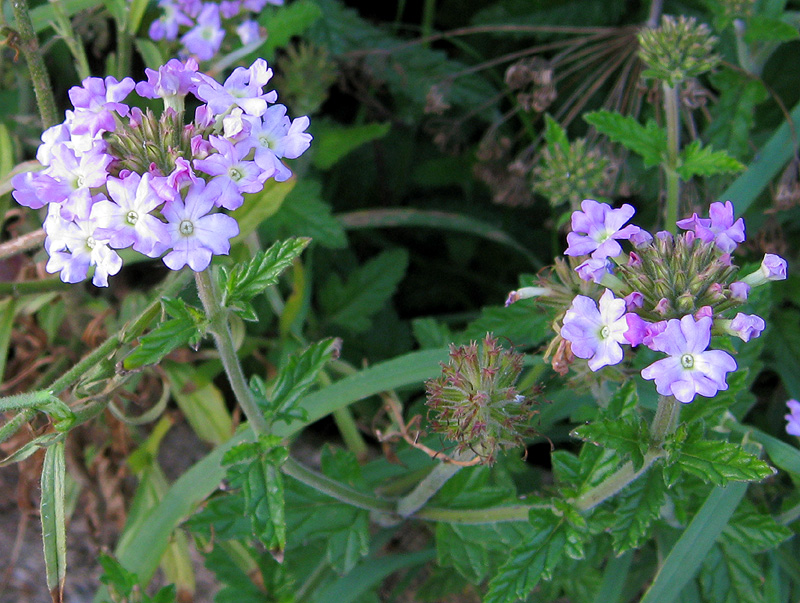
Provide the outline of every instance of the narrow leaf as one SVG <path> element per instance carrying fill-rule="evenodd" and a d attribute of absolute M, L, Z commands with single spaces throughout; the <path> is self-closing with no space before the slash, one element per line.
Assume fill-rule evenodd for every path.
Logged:
<path fill-rule="evenodd" d="M 200 335 L 199 325 L 201 318 L 199 312 L 195 311 L 181 300 L 164 298 L 163 303 L 166 310 L 173 318 L 165 321 L 145 335 L 140 338 L 139 344 L 123 361 L 123 367 L 127 370 L 132 370 L 150 364 L 157 364 L 169 353 L 177 348 L 197 339 Z"/>
<path fill-rule="evenodd" d="M 64 441 L 60 440 L 46 450 L 41 477 L 41 519 L 47 584 L 54 603 L 63 602 L 63 592 L 66 569 L 66 536 L 64 502 L 65 486 L 65 464 Z"/>

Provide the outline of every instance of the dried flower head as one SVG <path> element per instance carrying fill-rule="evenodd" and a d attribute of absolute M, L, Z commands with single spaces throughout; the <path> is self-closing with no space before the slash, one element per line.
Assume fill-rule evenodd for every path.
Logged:
<path fill-rule="evenodd" d="M 442 366 L 442 375 L 426 382 L 430 422 L 434 430 L 457 443 L 457 450 L 461 452 L 472 449 L 485 464 L 492 464 L 496 459 L 496 451 L 500 448 L 509 449 L 523 445 L 523 436 L 533 432 L 526 424 L 533 414 L 530 407 L 532 400 L 518 393 L 516 382 L 522 369 L 523 358 L 521 354 L 503 349 L 491 334 L 487 334 L 481 344 L 473 342 L 465 346 L 451 346 L 449 363 Z"/>
<path fill-rule="evenodd" d="M 689 78 L 698 76 L 714 68 L 720 60 L 720 56 L 713 52 L 717 39 L 711 35 L 708 27 L 692 18 L 681 16 L 677 18 L 664 15 L 658 28 L 645 28 L 640 31 L 638 37 L 640 46 L 639 53 L 640 58 L 649 68 L 642 73 L 646 77 L 653 77 L 665 82 L 672 87 Z"/>

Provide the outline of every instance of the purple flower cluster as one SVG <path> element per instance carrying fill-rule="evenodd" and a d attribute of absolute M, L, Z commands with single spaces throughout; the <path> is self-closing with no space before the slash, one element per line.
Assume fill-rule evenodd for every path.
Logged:
<path fill-rule="evenodd" d="M 223 0 L 219 2 L 204 2 L 200 0 L 159 0 L 158 4 L 163 11 L 162 15 L 150 25 L 149 34 L 152 39 L 174 41 L 179 39 L 185 53 L 191 55 L 200 61 L 210 60 L 219 51 L 228 30 L 234 29 L 243 45 L 253 44 L 263 39 L 258 23 L 253 19 L 267 4 L 282 5 L 284 0 Z"/>
<path fill-rule="evenodd" d="M 176 271 L 187 265 L 196 272 L 206 269 L 213 255 L 228 254 L 231 239 L 239 233 L 238 221 L 217 209 L 235 210 L 244 203 L 244 193 L 258 193 L 270 177 L 282 182 L 292 175 L 281 159 L 296 159 L 309 147 L 312 137 L 304 132 L 310 123 L 306 116 L 291 120 L 273 91 L 263 92 L 272 72 L 263 59 L 256 60 L 250 68 L 237 67 L 223 85 L 201 72 L 193 58 L 183 62 L 173 59 L 156 71 L 147 69 L 147 81 L 89 78 L 69 92 L 75 110 L 67 111 L 65 121 L 45 131 L 36 157 L 46 169 L 15 175 L 13 197 L 22 205 L 36 209 L 47 206 L 45 249 L 50 257 L 45 269 L 71 283 L 84 280 L 90 267 L 94 266 L 93 284 L 107 287 L 108 277 L 120 271 L 123 262 L 116 250 L 128 247 L 151 258 L 161 257 L 168 267 Z M 143 98 L 162 98 L 166 107 L 160 118 L 122 103 L 134 89 Z M 189 93 L 202 101 L 191 123 L 183 124 L 184 99 Z"/>
<path fill-rule="evenodd" d="M 734 208 L 731 202 L 711 204 L 709 218 L 692 217 L 676 223 L 687 232 L 675 236 L 665 231 L 653 236 L 637 226 L 625 224 L 634 216 L 634 209 L 628 204 L 619 209 L 586 199 L 572 217 L 572 231 L 568 235 L 567 256 L 590 256 L 575 269 L 581 279 L 599 284 L 605 289 L 598 301 L 585 295 L 576 295 L 563 317 L 560 337 L 569 343 L 575 357 L 586 359 L 592 371 L 622 362 L 625 345 L 643 345 L 667 356 L 642 370 L 642 378 L 654 381 L 658 392 L 688 404 L 698 395 L 710 397 L 727 388 L 726 375 L 738 368 L 734 358 L 726 351 L 709 349 L 712 334 L 737 336 L 745 342 L 760 335 L 766 326 L 762 317 L 740 313 L 728 319 L 723 313 L 745 302 L 751 287 L 786 277 L 786 261 L 777 256 L 767 253 L 759 270 L 738 280 L 738 267 L 732 265 L 730 253 L 745 239 L 743 219 L 734 220 Z M 629 240 L 633 248 L 630 253 L 624 253 L 619 241 Z"/>

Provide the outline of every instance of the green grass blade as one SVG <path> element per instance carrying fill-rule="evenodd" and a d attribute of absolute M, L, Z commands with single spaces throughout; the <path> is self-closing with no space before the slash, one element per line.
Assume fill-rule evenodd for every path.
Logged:
<path fill-rule="evenodd" d="M 225 473 L 220 461 L 227 450 L 239 443 L 254 438 L 252 431 L 248 429 L 239 432 L 232 438 L 215 449 L 184 473 L 167 491 L 158 506 L 154 508 L 146 523 L 114 553 L 126 569 L 136 574 L 142 582 L 147 582 L 155 571 L 166 548 L 173 530 L 207 497 L 217 488 Z M 415 352 L 375 365 L 337 382 L 302 399 L 300 405 L 307 410 L 310 423 L 353 402 L 384 391 L 410 385 L 420 385 L 426 379 L 436 376 L 440 370 L 439 363 L 447 359 L 447 349 Z M 276 435 L 287 436 L 299 431 L 305 424 L 295 423 L 291 427 L 280 423 L 275 430 Z M 107 592 L 102 587 L 95 597 L 95 601 L 102 601 Z"/>
<path fill-rule="evenodd" d="M 745 211 L 769 184 L 795 152 L 794 136 L 793 132 L 800 130 L 800 103 L 792 109 L 790 116 L 795 127 L 791 128 L 789 122 L 784 122 L 774 133 L 767 142 L 758 152 L 754 160 L 748 165 L 746 170 L 723 192 L 718 201 L 731 200 L 734 204 L 738 215 L 742 215 Z"/>
<path fill-rule="evenodd" d="M 503 231 L 488 223 L 457 213 L 411 209 L 371 209 L 339 214 L 335 217 L 348 229 L 378 228 L 385 227 L 423 227 L 445 229 L 478 236 L 511 248 L 517 252 L 539 270 L 543 267 L 542 262 L 537 258 L 526 248 Z"/>
<path fill-rule="evenodd" d="M 725 488 L 715 487 L 687 528 L 671 550 L 657 574 L 653 583 L 639 603 L 670 603 L 676 600 L 684 586 L 691 580 L 699 569 L 705 557 L 724 528 L 747 490 L 747 483 L 731 483 Z"/>
<path fill-rule="evenodd" d="M 595 603 L 616 603 L 620 602 L 629 571 L 633 558 L 633 551 L 629 550 L 620 556 L 610 558 L 604 570 L 601 587 L 594 597 Z"/>
<path fill-rule="evenodd" d="M 63 601 L 63 590 L 66 571 L 66 538 L 64 501 L 65 487 L 65 460 L 64 441 L 62 440 L 46 449 L 41 478 L 41 516 L 43 543 L 47 585 L 53 601 L 58 602 Z"/>

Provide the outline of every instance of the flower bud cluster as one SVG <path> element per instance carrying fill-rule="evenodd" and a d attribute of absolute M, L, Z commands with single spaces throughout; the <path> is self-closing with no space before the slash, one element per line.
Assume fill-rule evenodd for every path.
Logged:
<path fill-rule="evenodd" d="M 463 452 L 471 448 L 487 464 L 494 463 L 496 450 L 500 448 L 507 449 L 523 445 L 523 438 L 530 430 L 525 426 L 532 414 L 530 408 L 531 400 L 520 394 L 515 385 L 522 369 L 523 358 L 521 354 L 503 349 L 491 334 L 487 334 L 480 346 L 475 342 L 459 347 L 451 346 L 449 363 L 442 366 L 442 375 L 426 382 L 430 422 L 434 430 L 457 443 L 457 452 Z"/>
<path fill-rule="evenodd" d="M 264 59 L 257 59 L 249 69 L 237 68 L 223 84 L 202 73 L 192 58 L 183 63 L 174 58 L 157 71 L 147 69 L 147 81 L 88 78 L 68 92 L 75 109 L 67 112 L 65 121 L 45 131 L 36 157 L 46 169 L 13 177 L 13 197 L 22 205 L 35 209 L 47 207 L 45 249 L 50 257 L 45 270 L 60 273 L 62 281 L 73 283 L 84 280 L 90 267 L 94 266 L 93 284 L 107 287 L 108 277 L 120 271 L 123 262 L 116 250 L 128 247 L 151 258 L 161 257 L 169 269 L 178 270 L 187 265 L 196 272 L 206 269 L 213 255 L 228 254 L 231 239 L 240 232 L 236 219 L 216 209 L 235 210 L 244 203 L 244 194 L 260 192 L 269 178 L 282 182 L 292 175 L 281 159 L 298 157 L 310 146 L 311 136 L 304 132 L 310 121 L 305 117 L 289 120 L 274 91 L 262 91 L 272 74 Z M 121 102 L 134 90 L 143 98 L 162 98 L 166 107 L 160 117 Z M 184 98 L 190 93 L 202 102 L 190 123 L 184 123 Z"/>
<path fill-rule="evenodd" d="M 149 31 L 150 39 L 172 41 L 180 39 L 184 53 L 191 55 L 200 61 L 211 60 L 220 49 L 229 30 L 234 30 L 243 45 L 253 44 L 265 39 L 254 16 L 259 14 L 267 4 L 282 5 L 284 0 L 223 0 L 219 1 L 183 0 L 159 0 L 158 4 L 164 13 L 151 24 Z"/>
<path fill-rule="evenodd" d="M 681 16 L 677 18 L 664 15 L 658 28 L 645 28 L 640 31 L 638 36 L 640 48 L 639 57 L 649 68 L 642 74 L 666 82 L 671 88 L 687 79 L 698 76 L 714 68 L 720 60 L 720 56 L 713 52 L 717 39 L 711 35 L 708 27 L 692 18 Z"/>
<path fill-rule="evenodd" d="M 544 150 L 540 164 L 533 171 L 534 180 L 533 191 L 547 198 L 552 206 L 557 206 L 568 200 L 572 207 L 577 207 L 580 201 L 598 192 L 608 179 L 610 162 L 598 149 L 589 147 L 585 139 L 578 139 L 571 142 L 566 149 L 557 144 Z"/>
<path fill-rule="evenodd" d="M 677 236 L 664 231 L 653 235 L 634 225 L 625 225 L 636 212 L 629 204 L 617 209 L 592 200 L 584 200 L 580 210 L 573 213 L 566 255 L 584 259 L 574 270 L 580 278 L 600 286 L 602 294 L 580 293 L 571 300 L 557 329 L 561 340 L 569 343 L 571 355 L 587 360 L 592 371 L 622 362 L 625 347 L 642 345 L 668 356 L 641 370 L 643 378 L 654 381 L 658 392 L 688 404 L 698 394 L 709 397 L 727 388 L 726 374 L 737 369 L 736 361 L 725 351 L 708 349 L 712 334 L 732 335 L 746 341 L 759 336 L 766 325 L 760 316 L 737 313 L 732 319 L 724 313 L 746 302 L 751 287 L 786 278 L 786 261 L 775 255 L 767 253 L 759 270 L 740 279 L 730 254 L 745 238 L 744 221 L 735 219 L 732 202 L 711 204 L 710 218 L 693 217 L 676 222 L 686 232 Z M 544 289 L 536 292 L 544 301 L 550 292 L 564 292 L 551 283 L 543 282 Z M 626 240 L 633 244 L 630 253 L 625 253 L 619 243 Z M 562 275 L 560 281 L 567 284 L 568 278 Z M 526 296 L 523 289 L 516 296 Z"/>

